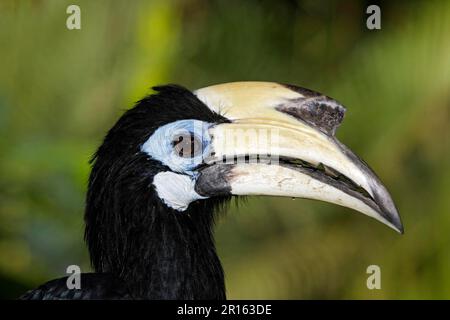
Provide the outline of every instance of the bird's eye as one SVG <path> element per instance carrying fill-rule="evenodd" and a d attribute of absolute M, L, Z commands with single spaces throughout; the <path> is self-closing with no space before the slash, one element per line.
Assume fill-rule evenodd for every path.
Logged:
<path fill-rule="evenodd" d="M 173 140 L 172 143 L 175 153 L 179 156 L 185 158 L 192 158 L 202 153 L 202 143 L 200 139 L 193 134 L 185 133 L 184 134 L 176 135 Z"/>

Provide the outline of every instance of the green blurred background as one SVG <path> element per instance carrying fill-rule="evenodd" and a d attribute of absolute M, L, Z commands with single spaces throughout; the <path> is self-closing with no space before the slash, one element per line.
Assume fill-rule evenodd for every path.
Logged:
<path fill-rule="evenodd" d="M 193 89 L 217 83 L 244 80 L 264 80 L 297 84 L 322 92 L 339 100 L 347 107 L 346 119 L 337 136 L 369 163 L 389 188 L 402 216 L 406 232 L 401 236 L 379 223 L 345 208 L 308 200 L 281 198 L 249 198 L 245 205 L 233 205 L 217 227 L 217 245 L 226 273 L 228 298 L 314 298 L 363 299 L 450 298 L 450 1 L 303 1 L 72 1 L 60 0 L 23 1 L 1 0 L 0 9 L 0 298 L 15 298 L 26 290 L 52 278 L 63 276 L 68 265 L 79 264 L 84 272 L 90 270 L 87 253 L 83 240 L 83 207 L 89 168 L 88 161 L 105 133 L 125 110 L 157 84 L 177 83 Z M 382 11 L 382 30 L 371 31 L 366 28 L 366 6 L 379 3 Z M 70 3 L 81 6 L 82 29 L 69 31 L 66 27 L 66 8 Z M 382 290 L 368 290 L 366 268 L 372 264 L 380 265 L 382 273 Z"/>

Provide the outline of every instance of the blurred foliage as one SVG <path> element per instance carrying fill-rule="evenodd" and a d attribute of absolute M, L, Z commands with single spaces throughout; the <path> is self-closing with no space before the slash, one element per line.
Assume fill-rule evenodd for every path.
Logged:
<path fill-rule="evenodd" d="M 368 31 L 365 26 L 367 1 L 202 1 L 198 0 L 180 1 L 24 1 L 2 0 L 0 7 L 0 297 L 15 298 L 26 289 L 64 274 L 67 265 L 76 264 L 89 271 L 88 257 L 83 241 L 83 210 L 89 159 L 105 133 L 124 110 L 156 84 L 179 83 L 192 89 L 216 83 L 243 80 L 261 80 L 291 83 L 311 88 L 338 99 L 347 107 L 346 119 L 337 136 L 371 165 L 389 188 L 402 216 L 406 232 L 402 237 L 379 223 L 340 207 L 312 201 L 275 198 L 251 198 L 243 205 L 232 205 L 226 217 L 219 222 L 216 240 L 225 271 L 229 298 L 350 298 L 363 299 L 450 298 L 450 50 L 450 1 L 382 1 L 382 30 Z M 82 8 L 82 29 L 69 31 L 65 26 L 67 6 L 73 2 Z M 366 267 L 371 264 L 381 265 L 383 290 L 367 290 L 366 285 Z"/>

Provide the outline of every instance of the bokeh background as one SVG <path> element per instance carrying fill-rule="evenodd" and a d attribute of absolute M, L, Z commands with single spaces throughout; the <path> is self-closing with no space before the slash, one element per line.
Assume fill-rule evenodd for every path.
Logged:
<path fill-rule="evenodd" d="M 249 198 L 245 205 L 233 205 L 217 226 L 217 245 L 226 273 L 226 283 L 229 298 L 311 299 L 315 298 L 364 299 L 450 298 L 450 1 L 269 1 L 103 1 L 59 0 L 23 1 L 1 0 L 0 5 L 0 298 L 15 298 L 26 290 L 52 278 L 63 276 L 68 265 L 79 264 L 84 272 L 90 270 L 87 253 L 83 240 L 83 207 L 89 168 L 88 161 L 107 130 L 134 101 L 151 91 L 150 86 L 175 82 L 193 89 L 216 83 L 244 80 L 264 80 L 297 84 L 322 92 L 339 100 L 347 107 L 346 119 L 337 136 L 371 165 L 389 188 L 402 216 L 406 232 L 402 237 L 376 221 L 334 205 L 306 200 L 283 198 Z M 366 28 L 366 6 L 380 4 L 382 12 L 382 30 L 371 31 Z M 81 6 L 82 29 L 69 31 L 66 27 L 66 8 L 70 3 Z M 382 273 L 382 290 L 368 290 L 366 268 L 372 264 L 380 265 Z"/>

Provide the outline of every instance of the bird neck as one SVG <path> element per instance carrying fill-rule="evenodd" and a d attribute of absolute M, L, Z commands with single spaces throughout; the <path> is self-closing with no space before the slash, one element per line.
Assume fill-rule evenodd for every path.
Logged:
<path fill-rule="evenodd" d="M 128 258 L 120 276 L 129 286 L 130 291 L 138 297 L 156 299 L 225 299 L 225 290 L 223 270 L 215 249 L 212 232 L 212 212 L 162 212 L 157 215 L 149 230 L 133 237 L 133 244 L 130 249 Z"/>
<path fill-rule="evenodd" d="M 86 224 L 85 237 L 89 250 L 92 264 L 96 272 L 111 273 L 124 281 L 133 297 L 145 299 L 225 299 L 225 290 L 223 270 L 216 252 L 213 236 L 214 214 L 214 202 L 207 200 L 192 203 L 186 211 L 181 212 L 167 208 L 154 193 L 148 192 L 148 184 L 145 179 L 141 179 L 141 184 L 134 183 L 132 187 L 121 184 L 110 183 L 99 174 L 92 176 L 88 192 L 85 219 Z M 140 181 L 135 176 L 132 181 Z"/>

